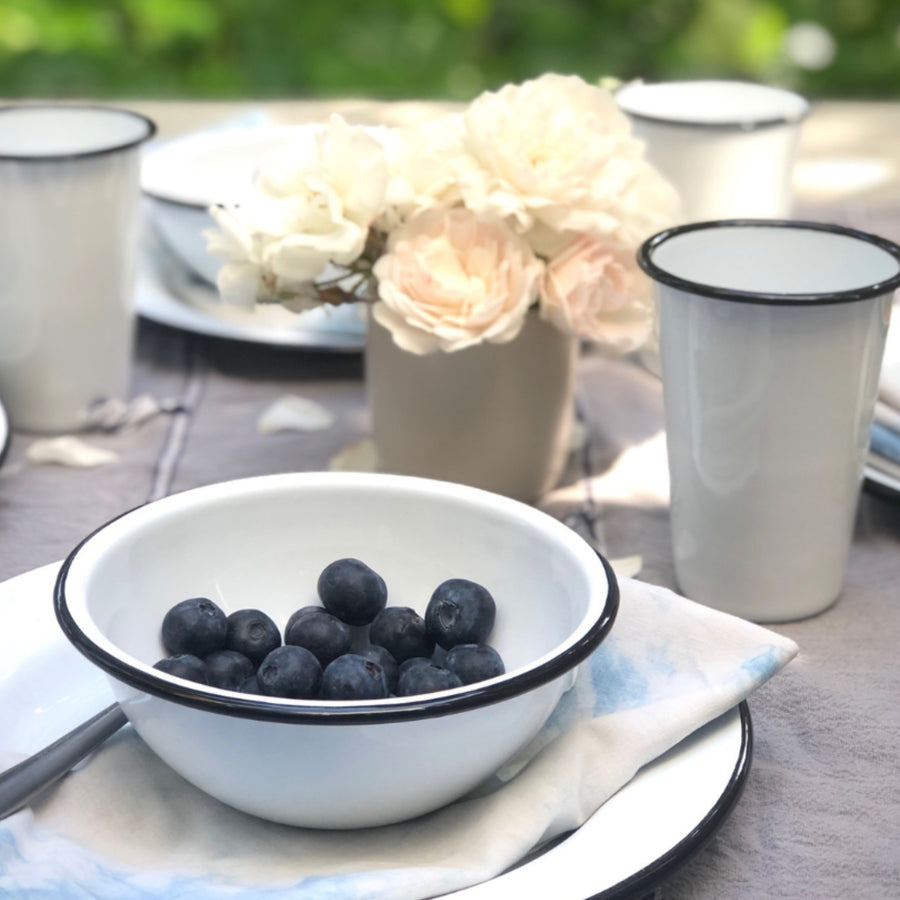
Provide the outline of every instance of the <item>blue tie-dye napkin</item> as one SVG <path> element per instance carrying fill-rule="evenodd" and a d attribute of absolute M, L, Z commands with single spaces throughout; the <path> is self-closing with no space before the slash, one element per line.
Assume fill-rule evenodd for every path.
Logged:
<path fill-rule="evenodd" d="M 94 900 L 141 900 L 145 898 L 199 898 L 367 900 L 432 897 L 494 877 L 543 840 L 579 826 L 645 764 L 738 703 L 790 661 L 798 649 L 792 642 L 760 627 L 687 601 L 667 590 L 622 577 L 620 612 L 611 634 L 585 665 L 536 740 L 470 797 L 409 823 L 349 833 L 297 829 L 264 822 L 233 810 L 202 794 L 162 764 L 128 728 L 121 732 L 84 767 L 67 778 L 42 801 L 0 823 L 0 896 L 18 898 L 90 898 Z"/>

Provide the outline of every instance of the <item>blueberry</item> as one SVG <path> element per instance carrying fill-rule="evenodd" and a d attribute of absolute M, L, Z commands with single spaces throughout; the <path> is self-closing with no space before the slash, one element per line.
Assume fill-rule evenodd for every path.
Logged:
<path fill-rule="evenodd" d="M 241 609 L 227 616 L 227 629 L 225 648 L 239 652 L 248 658 L 256 667 L 269 652 L 281 645 L 281 634 L 275 622 L 264 612 L 254 609 Z"/>
<path fill-rule="evenodd" d="M 224 648 L 227 629 L 227 620 L 223 611 L 211 600 L 201 597 L 196 597 L 181 601 L 167 612 L 162 623 L 162 642 L 168 652 L 173 655 L 182 654 L 191 654 L 202 658 L 214 651 Z"/>
<path fill-rule="evenodd" d="M 304 647 L 314 654 L 323 668 L 339 656 L 350 651 L 352 640 L 352 633 L 349 626 L 320 607 L 303 614 L 303 609 L 295 613 L 285 630 L 285 644 Z"/>
<path fill-rule="evenodd" d="M 445 581 L 436 588 L 426 609 L 425 620 L 429 635 L 441 647 L 448 649 L 458 644 L 485 643 L 493 627 L 496 613 L 495 602 L 487 589 L 473 581 L 456 578 Z"/>
<path fill-rule="evenodd" d="M 484 644 L 459 644 L 449 650 L 444 663 L 445 667 L 456 674 L 464 684 L 471 684 L 489 679 L 504 674 L 505 666 L 498 652 L 493 648 Z"/>
<path fill-rule="evenodd" d="M 295 611 L 289 618 L 286 626 L 286 630 L 297 620 L 311 613 L 321 613 L 325 608 L 318 604 L 305 606 Z"/>
<path fill-rule="evenodd" d="M 388 686 L 384 671 L 376 662 L 356 654 L 344 654 L 328 664 L 323 673 L 320 698 L 330 700 L 363 700 L 380 699 L 388 696 Z"/>
<path fill-rule="evenodd" d="M 397 691 L 397 696 L 411 696 L 439 692 L 462 686 L 462 682 L 456 674 L 444 668 L 437 666 L 430 662 L 412 665 L 400 674 Z"/>
<path fill-rule="evenodd" d="M 309 699 L 317 696 L 321 682 L 322 668 L 315 656 L 306 648 L 293 645 L 285 645 L 270 652 L 260 665 L 256 676 L 260 693 L 269 696 L 300 699 Z"/>
<path fill-rule="evenodd" d="M 427 634 L 424 620 L 411 608 L 398 606 L 384 608 L 376 617 L 370 626 L 369 639 L 372 644 L 380 645 L 390 652 L 399 664 L 412 657 L 421 656 L 430 657 L 434 647 L 434 640 Z"/>
<path fill-rule="evenodd" d="M 246 679 L 239 685 L 237 689 L 240 693 L 255 694 L 262 694 L 256 675 L 253 675 Z"/>
<path fill-rule="evenodd" d="M 359 655 L 376 663 L 381 666 L 386 678 L 389 693 L 396 693 L 398 674 L 398 664 L 390 652 L 381 646 L 373 644 L 368 644 L 355 651 Z"/>
<path fill-rule="evenodd" d="M 191 654 L 178 654 L 158 660 L 153 667 L 165 673 L 203 684 L 209 684 L 209 675 L 207 667 L 203 660 Z"/>
<path fill-rule="evenodd" d="M 418 657 L 412 657 L 404 661 L 398 668 L 398 678 L 413 667 L 421 665 L 431 665 L 435 664 L 432 659 L 433 658 L 417 656 Z"/>
<path fill-rule="evenodd" d="M 344 558 L 331 563 L 320 574 L 317 585 L 318 593 L 325 609 L 349 625 L 358 626 L 369 624 L 387 604 L 387 587 L 382 577 L 360 560 L 353 558 Z"/>
<path fill-rule="evenodd" d="M 254 674 L 255 666 L 249 658 L 234 650 L 226 649 L 213 652 L 206 657 L 204 661 L 209 672 L 209 684 L 227 690 L 237 690 L 239 685 Z"/>

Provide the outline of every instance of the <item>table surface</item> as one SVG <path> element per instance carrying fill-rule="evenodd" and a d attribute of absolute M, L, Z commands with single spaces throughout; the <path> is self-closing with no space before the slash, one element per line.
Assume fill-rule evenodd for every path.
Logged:
<path fill-rule="evenodd" d="M 798 660 L 750 699 L 755 729 L 754 760 L 742 800 L 717 836 L 661 889 L 665 898 L 900 897 L 900 666 L 896 665 L 900 633 L 900 502 L 864 492 L 842 596 L 834 607 L 811 620 L 774 627 L 801 645 Z M 117 462 L 88 470 L 35 464 L 26 455 L 36 436 L 15 432 L 0 477 L 0 580 L 61 558 L 87 533 L 122 511 L 168 493 L 224 479 L 283 471 L 324 469 L 345 448 L 369 435 L 361 356 L 277 348 L 195 335 L 143 320 L 139 324 L 133 392 L 177 401 L 177 410 L 116 433 L 91 433 L 86 440 L 117 453 Z M 559 487 L 542 501 L 543 508 L 586 529 L 602 551 L 611 558 L 640 554 L 643 580 L 675 587 L 669 538 L 665 462 L 661 456 L 662 402 L 659 381 L 632 359 L 614 359 L 586 349 L 581 357 L 576 402 L 585 433 L 584 449 L 573 455 Z M 817 103 L 805 125 L 795 180 L 797 217 L 845 223 L 900 241 L 900 103 Z M 353 121 L 407 121 L 438 109 L 435 104 L 401 103 L 389 107 L 360 100 L 264 104 L 277 121 L 320 119 L 336 108 Z M 269 405 L 284 394 L 298 394 L 325 405 L 336 414 L 334 427 L 319 431 L 260 435 L 256 420 Z M 124 103 L 155 118 L 163 138 L 246 113 L 247 104 Z"/>

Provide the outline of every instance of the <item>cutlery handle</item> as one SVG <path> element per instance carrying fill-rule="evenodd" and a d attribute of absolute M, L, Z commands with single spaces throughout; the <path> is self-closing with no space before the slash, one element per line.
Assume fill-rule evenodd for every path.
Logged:
<path fill-rule="evenodd" d="M 27 759 L 0 774 L 0 819 L 4 818 L 28 803 L 33 797 L 65 775 L 70 769 L 124 725 L 127 719 L 118 704 L 114 703 L 99 713 Z"/>

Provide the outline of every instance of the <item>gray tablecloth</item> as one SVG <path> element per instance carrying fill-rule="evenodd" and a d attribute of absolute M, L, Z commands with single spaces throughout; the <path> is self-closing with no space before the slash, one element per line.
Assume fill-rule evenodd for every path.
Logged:
<path fill-rule="evenodd" d="M 900 667 L 897 662 L 900 639 L 900 502 L 864 492 L 843 595 L 832 609 L 808 621 L 775 627 L 801 645 L 800 658 L 750 700 L 755 732 L 754 760 L 742 800 L 717 836 L 662 888 L 665 898 L 900 898 Z M 61 558 L 86 534 L 120 512 L 167 493 L 220 480 L 258 474 L 327 468 L 336 452 L 369 432 L 360 356 L 279 349 L 205 337 L 142 320 L 139 330 L 133 393 L 176 400 L 176 410 L 119 433 L 89 435 L 90 443 L 115 450 L 119 461 L 89 470 L 30 463 L 25 452 L 35 437 L 16 433 L 0 475 L 0 580 Z M 590 535 L 609 557 L 642 556 L 644 580 L 674 588 L 664 474 L 650 449 L 663 424 L 660 382 L 634 359 L 614 360 L 586 349 L 581 359 L 577 403 L 586 434 L 584 447 L 573 455 L 560 487 L 542 505 Z M 301 394 L 335 411 L 336 424 L 327 430 L 260 435 L 255 427 L 260 414 L 282 394 Z M 900 214 L 868 205 L 803 209 L 810 218 L 839 220 L 900 239 Z M 649 467 L 635 475 L 634 460 Z"/>

